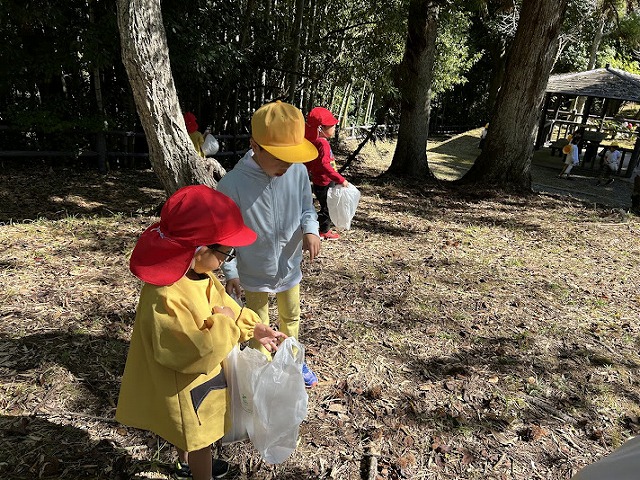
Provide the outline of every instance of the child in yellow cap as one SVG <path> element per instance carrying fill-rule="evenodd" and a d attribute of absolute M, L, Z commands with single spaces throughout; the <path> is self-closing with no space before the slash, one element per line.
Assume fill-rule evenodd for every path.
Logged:
<path fill-rule="evenodd" d="M 257 233 L 256 243 L 237 249 L 237 258 L 225 263 L 222 268 L 225 275 L 227 292 L 239 298 L 243 287 L 247 307 L 256 312 L 265 324 L 269 324 L 268 305 L 269 294 L 276 294 L 279 329 L 287 335 L 298 338 L 300 319 L 300 282 L 302 278 L 301 263 L 304 249 L 308 251 L 312 261 L 320 250 L 319 227 L 311 191 L 307 170 L 303 164 L 319 156 L 316 147 L 305 138 L 305 122 L 302 112 L 293 105 L 278 101 L 261 106 L 251 118 L 252 135 L 250 140 L 251 150 L 219 181 L 218 190 L 232 198 L 239 206 L 245 223 Z M 311 387 L 317 383 L 317 377 L 304 362 L 303 370 L 306 386 Z M 249 343 L 252 347 L 259 348 L 254 341 Z"/>
<path fill-rule="evenodd" d="M 579 164 L 579 151 L 578 144 L 581 138 L 579 135 L 574 135 L 572 138 L 570 143 L 563 148 L 563 152 L 565 155 L 564 166 L 559 175 L 557 177 L 562 178 L 569 180 L 574 180 L 570 174 L 573 167 Z"/>
<path fill-rule="evenodd" d="M 245 246 L 255 241 L 256 234 L 244 224 L 240 211 L 231 199 L 207 186 L 200 185 L 181 188 L 164 203 L 159 222 L 150 226 L 140 237 L 130 259 L 130 270 L 144 282 L 139 301 L 116 412 L 116 419 L 123 424 L 151 431 L 173 444 L 178 450 L 179 462 L 176 475 L 200 480 L 224 477 L 229 469 L 228 462 L 212 458 L 211 445 L 224 435 L 227 404 L 226 380 L 220 364 L 236 344 L 252 339 L 268 351 L 277 350 L 277 344 L 287 336 L 262 324 L 254 312 L 239 307 L 211 272 L 235 255 L 233 247 Z"/>

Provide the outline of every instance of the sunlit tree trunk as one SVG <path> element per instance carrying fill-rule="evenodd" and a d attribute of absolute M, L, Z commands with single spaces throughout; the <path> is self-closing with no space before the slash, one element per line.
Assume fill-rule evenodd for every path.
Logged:
<path fill-rule="evenodd" d="M 399 67 L 397 81 L 401 95 L 401 112 L 397 143 L 393 159 L 388 174 L 411 175 L 421 177 L 431 175 L 428 165 L 426 152 L 427 144 L 430 109 L 432 73 L 435 58 L 437 26 L 440 6 L 439 2 L 430 0 L 411 0 L 409 9 L 407 42 L 403 59 Z"/>
<path fill-rule="evenodd" d="M 534 146 L 534 133 L 551 67 L 554 61 L 560 27 L 568 0 L 524 0 L 517 30 L 507 61 L 505 80 L 498 94 L 495 111 L 492 116 L 484 148 L 472 167 L 462 179 L 460 183 L 478 183 L 511 190 L 529 191 L 531 187 L 530 165 Z"/>
<path fill-rule="evenodd" d="M 193 184 L 205 184 L 215 187 L 217 183 L 214 177 L 220 178 L 224 171 L 218 163 L 209 158 L 211 170 L 207 170 L 207 163 L 197 155 L 186 130 L 171 71 L 166 37 L 161 14 L 160 0 L 117 0 L 118 20 L 121 42 L 122 58 L 131 86 L 136 106 L 149 146 L 149 158 L 154 171 L 169 194 L 183 186 Z"/>
<path fill-rule="evenodd" d="M 607 20 L 604 11 L 598 21 L 594 37 L 591 43 L 589 57 L 589 62 L 587 66 L 587 70 L 591 70 L 595 68 L 597 60 L 597 55 L 604 36 L 604 27 Z M 575 109 L 578 113 L 582 113 L 584 108 L 586 97 L 578 97 L 576 100 Z"/>

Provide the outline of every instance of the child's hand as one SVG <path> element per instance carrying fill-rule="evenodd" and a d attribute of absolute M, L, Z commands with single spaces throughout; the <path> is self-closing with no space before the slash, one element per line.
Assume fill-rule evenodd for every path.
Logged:
<path fill-rule="evenodd" d="M 349 182 L 346 180 L 344 180 L 343 184 L 342 182 L 342 187 L 347 188 L 349 186 Z"/>
<path fill-rule="evenodd" d="M 235 315 L 232 309 L 228 307 L 224 306 L 214 306 L 212 310 L 212 314 L 223 314 L 231 318 L 231 319 L 235 319 Z M 209 318 L 205 318 L 203 325 L 199 330 L 210 329 L 213 325 L 213 321 Z"/>
<path fill-rule="evenodd" d="M 320 250 L 320 237 L 316 235 L 312 234 L 304 234 L 303 239 L 303 250 L 309 251 L 310 259 L 312 262 L 318 254 Z"/>
<path fill-rule="evenodd" d="M 272 329 L 267 325 L 259 323 L 254 327 L 254 338 L 270 352 L 277 351 L 278 349 L 278 345 L 288 336 L 283 333 Z"/>
<path fill-rule="evenodd" d="M 233 319 L 235 319 L 235 315 L 232 309 L 226 306 L 214 306 L 212 310 L 213 315 L 214 314 L 223 314 Z"/>
<path fill-rule="evenodd" d="M 225 287 L 226 292 L 231 296 L 236 296 L 237 298 L 241 298 L 242 292 L 241 286 L 240 283 L 239 278 L 235 278 L 233 279 L 227 280 Z"/>

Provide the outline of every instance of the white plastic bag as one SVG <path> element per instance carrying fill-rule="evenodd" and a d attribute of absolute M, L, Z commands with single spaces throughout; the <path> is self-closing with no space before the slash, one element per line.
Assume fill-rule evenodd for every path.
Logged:
<path fill-rule="evenodd" d="M 216 154 L 219 150 L 219 144 L 216 138 L 212 134 L 208 134 L 205 138 L 204 142 L 201 148 L 205 156 L 212 156 Z"/>
<path fill-rule="evenodd" d="M 225 417 L 225 434 L 222 439 L 222 444 L 226 445 L 244 440 L 248 438 L 246 426 L 247 418 L 243 409 L 238 384 L 238 377 L 237 373 L 238 367 L 238 357 L 240 353 L 239 345 L 235 345 L 222 363 L 227 385 L 227 392 L 229 399 L 228 408 Z"/>
<path fill-rule="evenodd" d="M 307 416 L 308 398 L 302 374 L 302 365 L 304 361 L 304 348 L 294 337 L 288 337 L 279 347 L 271 362 L 261 368 L 254 390 L 253 399 L 253 431 L 249 431 L 250 439 L 265 461 L 271 464 L 278 464 L 284 462 L 296 448 L 299 434 L 299 426 Z"/>
<path fill-rule="evenodd" d="M 253 398 L 259 375 L 269 362 L 266 356 L 258 350 L 248 347 L 238 353 L 236 369 L 236 377 L 240 403 L 242 410 L 241 414 L 243 422 L 249 438 L 252 438 L 254 421 L 253 420 L 254 403 Z"/>
<path fill-rule="evenodd" d="M 360 196 L 360 192 L 353 184 L 349 183 L 348 187 L 337 186 L 329 188 L 327 194 L 327 205 L 329 212 L 330 219 L 337 228 L 349 230 L 359 202 Z"/>

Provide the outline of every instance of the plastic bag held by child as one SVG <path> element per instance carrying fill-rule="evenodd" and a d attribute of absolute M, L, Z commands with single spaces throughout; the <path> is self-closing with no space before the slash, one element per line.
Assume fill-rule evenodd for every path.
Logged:
<path fill-rule="evenodd" d="M 225 434 L 222 439 L 222 444 L 226 445 L 247 439 L 248 438 L 247 427 L 247 418 L 251 417 L 245 414 L 243 407 L 238 382 L 238 359 L 241 352 L 237 344 L 231 351 L 223 361 L 223 369 L 227 385 L 227 389 L 229 398 L 228 407 L 225 417 Z"/>
<path fill-rule="evenodd" d="M 251 348 L 246 348 L 238 352 L 235 374 L 238 390 L 239 404 L 241 408 L 240 415 L 240 420 L 244 426 L 239 428 L 244 428 L 251 439 L 253 435 L 253 425 L 254 397 L 255 387 L 258 382 L 258 378 L 264 368 L 269 363 L 266 356 L 258 350 Z"/>
<path fill-rule="evenodd" d="M 337 186 L 329 188 L 327 195 L 327 204 L 330 218 L 334 225 L 338 228 L 349 230 L 359 202 L 360 196 L 360 192 L 353 184 L 349 183 L 348 187 Z"/>
<path fill-rule="evenodd" d="M 247 350 L 253 351 L 247 355 L 247 363 L 255 362 L 253 373 L 243 371 L 245 381 L 241 382 L 241 398 L 252 393 L 251 402 L 243 398 L 243 408 L 246 404 L 245 411 L 251 410 L 251 417 L 247 424 L 247 431 L 254 446 L 265 461 L 271 464 L 283 463 L 296 449 L 300 425 L 307 415 L 308 399 L 302 374 L 302 365 L 304 361 L 304 348 L 294 337 L 289 337 L 279 347 L 271 362 L 259 367 L 252 354 L 254 352 L 265 358 L 263 354 L 249 348 L 241 351 L 240 359 Z"/>
<path fill-rule="evenodd" d="M 219 144 L 216 138 L 211 134 L 207 134 L 201 148 L 205 156 L 212 156 L 216 154 L 219 150 Z"/>

